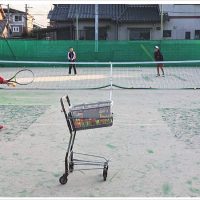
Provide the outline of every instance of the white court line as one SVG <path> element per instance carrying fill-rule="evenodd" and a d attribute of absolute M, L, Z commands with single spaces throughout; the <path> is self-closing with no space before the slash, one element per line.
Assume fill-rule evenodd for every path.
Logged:
<path fill-rule="evenodd" d="M 81 80 L 91 80 L 104 79 L 109 77 L 109 75 L 98 75 L 89 74 L 85 75 L 80 75 L 72 76 L 68 75 L 64 76 L 45 76 L 39 77 L 39 76 L 34 78 L 34 82 L 43 82 L 58 81 Z M 133 74 L 129 75 L 127 74 L 113 75 L 113 78 L 129 78 L 138 77 L 141 75 L 137 73 L 138 74 Z M 26 77 L 22 78 L 19 78 L 19 82 L 28 82 L 33 79 L 31 78 Z"/>
<path fill-rule="evenodd" d="M 57 81 L 61 81 L 76 80 L 89 80 L 87 79 L 91 80 L 102 79 L 109 77 L 108 76 L 102 75 L 83 75 L 69 76 L 65 75 L 67 76 L 55 76 L 49 77 L 51 76 L 39 77 L 35 77 L 34 82 L 44 82 Z"/>

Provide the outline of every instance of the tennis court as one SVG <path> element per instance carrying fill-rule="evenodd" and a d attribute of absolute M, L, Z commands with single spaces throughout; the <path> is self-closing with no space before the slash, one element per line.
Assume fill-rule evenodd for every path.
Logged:
<path fill-rule="evenodd" d="M 59 100 L 64 95 L 69 95 L 72 103 L 77 104 L 85 102 L 94 102 L 109 99 L 110 92 L 109 88 L 94 90 L 73 90 L 69 89 L 55 90 L 21 90 L 15 89 L 1 89 L 0 108 L 0 116 L 1 122 L 6 128 L 0 131 L 0 158 L 1 162 L 0 169 L 0 191 L 1 197 L 73 197 L 147 197 L 184 197 L 198 197 L 200 193 L 200 173 L 199 169 L 200 163 L 200 152 L 199 148 L 200 142 L 199 129 L 200 109 L 199 90 L 126 90 L 114 88 L 112 95 L 114 119 L 113 126 L 109 128 L 94 129 L 78 132 L 74 148 L 79 152 L 102 155 L 110 159 L 107 181 L 102 180 L 102 171 L 80 171 L 70 174 L 67 185 L 60 185 L 58 180 L 64 171 L 64 160 L 69 136 L 69 132 L 61 108 Z M 108 80 L 102 78 L 99 85 L 99 80 L 91 85 L 99 87 L 102 83 L 109 84 Z M 79 75 L 65 78 L 64 80 L 83 77 Z M 103 69 L 102 76 L 107 73 Z M 135 74 L 142 71 L 134 71 Z M 17 69 L 8 69 L 12 71 Z"/>
<path fill-rule="evenodd" d="M 154 197 L 200 197 L 200 147 L 199 123 L 200 117 L 200 89 L 200 75 L 199 44 L 198 40 L 184 41 L 151 41 L 99 42 L 99 52 L 94 52 L 94 41 L 50 41 L 10 40 L 6 42 L 2 40 L 1 45 L 2 52 L 0 63 L 0 75 L 9 80 L 18 70 L 29 68 L 34 74 L 34 81 L 28 85 L 18 85 L 14 87 L 0 86 L 0 123 L 6 127 L 0 131 L 0 191 L 1 197 Z M 86 130 L 77 132 L 74 148 L 76 152 L 100 155 L 110 159 L 107 180 L 103 182 L 102 171 L 75 171 L 69 175 L 67 184 L 61 185 L 58 180 L 64 173 L 65 156 L 70 135 L 64 115 L 61 111 L 60 98 L 65 95 L 69 95 L 72 104 L 90 103 L 112 99 L 114 103 L 113 108 L 114 118 L 112 127 Z M 153 47 L 158 44 L 162 47 L 166 62 L 164 61 L 165 77 L 156 77 L 155 63 L 152 62 Z M 73 46 L 77 50 L 78 60 L 77 66 L 78 76 L 68 76 L 68 68 L 66 60 L 66 48 Z M 18 78 L 23 82 L 30 81 L 28 76 Z"/>

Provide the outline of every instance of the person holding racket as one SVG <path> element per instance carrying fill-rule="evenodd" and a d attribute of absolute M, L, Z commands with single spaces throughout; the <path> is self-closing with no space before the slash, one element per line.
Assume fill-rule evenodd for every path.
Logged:
<path fill-rule="evenodd" d="M 76 54 L 73 48 L 71 47 L 68 53 L 68 61 L 72 63 L 70 64 L 69 65 L 69 75 L 71 75 L 71 70 L 73 67 L 74 71 L 75 76 L 77 74 L 76 67 L 74 63 L 76 59 Z"/>
<path fill-rule="evenodd" d="M 8 84 L 8 81 L 4 79 L 4 78 L 0 76 L 0 84 Z"/>
<path fill-rule="evenodd" d="M 11 77 L 11 78 L 7 80 L 0 76 L 0 84 L 8 84 L 6 85 L 14 87 L 17 85 L 15 84 L 22 85 L 26 85 L 31 84 L 34 80 L 34 74 L 31 70 L 27 69 L 23 69 L 21 70 L 20 70 L 14 74 L 15 75 Z M 0 125 L 0 130 L 5 126 Z"/>
<path fill-rule="evenodd" d="M 8 84 L 8 81 L 4 79 L 4 78 L 0 76 L 0 84 Z M 0 130 L 5 126 L 1 125 L 0 125 Z"/>
<path fill-rule="evenodd" d="M 22 69 L 18 71 L 10 78 L 8 79 L 7 80 L 0 76 L 0 84 L 8 84 L 6 85 L 14 87 L 17 85 L 15 84 L 22 85 L 28 85 L 32 83 L 33 83 L 34 79 L 34 74 L 32 70 L 28 69 Z"/>
<path fill-rule="evenodd" d="M 158 46 L 155 46 L 154 55 L 155 62 L 156 61 L 163 61 L 163 56 Z M 156 74 L 157 77 L 161 75 L 160 74 L 159 69 L 161 69 L 162 73 L 163 78 L 164 76 L 164 74 L 163 65 L 164 67 L 163 63 L 156 63 L 157 71 L 157 76 Z"/>

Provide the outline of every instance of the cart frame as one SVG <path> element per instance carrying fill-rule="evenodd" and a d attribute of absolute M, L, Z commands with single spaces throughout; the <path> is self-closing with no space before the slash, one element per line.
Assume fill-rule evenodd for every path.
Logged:
<path fill-rule="evenodd" d="M 67 150 L 65 157 L 65 171 L 63 175 L 59 178 L 59 181 L 62 185 L 67 183 L 69 174 L 74 171 L 90 170 L 99 169 L 103 169 L 103 179 L 105 182 L 107 178 L 108 168 L 108 164 L 109 160 L 104 157 L 90 154 L 78 153 L 74 152 L 73 149 L 74 144 L 77 130 L 75 126 L 74 125 L 73 118 L 72 114 L 70 110 L 71 105 L 70 100 L 68 96 L 64 96 L 60 98 L 61 108 L 62 106 L 62 111 L 64 114 L 66 120 L 70 135 Z M 76 155 L 81 156 L 86 158 L 87 157 L 95 159 L 96 160 L 75 159 L 74 156 Z M 78 169 L 74 169 L 75 165 L 84 166 L 90 166 L 87 168 Z M 68 109 L 66 109 L 66 105 L 67 103 Z M 113 118 L 111 115 L 111 119 L 113 120 Z M 65 100 L 66 102 L 65 104 L 64 102 Z"/>

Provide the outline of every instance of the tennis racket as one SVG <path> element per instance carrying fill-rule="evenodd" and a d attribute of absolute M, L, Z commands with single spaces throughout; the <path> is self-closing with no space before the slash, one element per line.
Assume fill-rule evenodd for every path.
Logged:
<path fill-rule="evenodd" d="M 16 72 L 14 76 L 7 80 L 8 81 L 8 85 L 9 84 L 13 85 L 11 84 L 26 85 L 31 84 L 34 80 L 34 73 L 29 69 L 21 69 L 23 70 L 18 70 L 20 71 Z"/>

